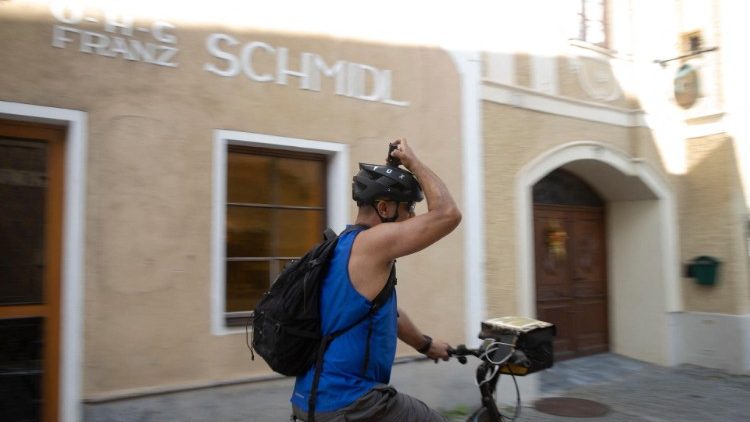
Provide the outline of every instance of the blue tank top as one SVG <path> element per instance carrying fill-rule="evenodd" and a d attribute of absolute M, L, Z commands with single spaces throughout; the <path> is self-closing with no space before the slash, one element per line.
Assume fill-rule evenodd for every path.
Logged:
<path fill-rule="evenodd" d="M 373 315 L 333 340 L 325 353 L 319 383 L 316 402 L 316 412 L 329 412 L 338 410 L 354 402 L 378 384 L 388 384 L 395 355 L 397 339 L 397 303 L 395 290 L 387 302 Z M 321 294 L 321 308 L 322 330 L 324 335 L 346 327 L 360 319 L 369 312 L 371 302 L 354 289 L 348 271 L 349 257 L 354 240 L 362 229 L 356 228 L 342 234 L 333 255 L 328 273 L 323 282 Z M 307 411 L 315 369 L 313 366 L 306 374 L 297 377 L 291 400 L 292 404 Z M 363 371 L 367 342 L 368 330 L 372 324 L 368 367 Z"/>

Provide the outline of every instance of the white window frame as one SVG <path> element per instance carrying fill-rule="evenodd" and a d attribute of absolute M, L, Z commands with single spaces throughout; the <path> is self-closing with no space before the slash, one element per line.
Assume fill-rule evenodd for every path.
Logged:
<path fill-rule="evenodd" d="M 212 330 L 213 335 L 223 335 L 244 333 L 244 327 L 227 327 L 225 323 L 225 312 L 226 276 L 225 272 L 226 250 L 226 194 L 227 150 L 229 145 L 270 148 L 281 150 L 307 152 L 327 155 L 327 192 L 326 215 L 329 227 L 337 231 L 343 230 L 348 220 L 347 213 L 350 195 L 351 178 L 349 174 L 349 148 L 346 144 L 277 136 L 246 132 L 216 129 L 213 138 L 212 232 L 211 308 Z"/>

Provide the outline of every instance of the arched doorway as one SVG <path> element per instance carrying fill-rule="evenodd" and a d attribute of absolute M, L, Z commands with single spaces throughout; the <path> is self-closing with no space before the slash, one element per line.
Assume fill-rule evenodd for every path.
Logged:
<path fill-rule="evenodd" d="M 606 230 L 609 350 L 629 357 L 663 365 L 673 365 L 678 362 L 679 333 L 675 333 L 672 325 L 674 314 L 682 310 L 680 286 L 677 217 L 674 195 L 663 175 L 646 160 L 633 157 L 602 142 L 590 141 L 574 141 L 548 150 L 524 165 L 516 180 L 516 225 L 518 229 L 518 293 L 519 313 L 538 317 L 536 297 L 534 212 L 532 192 L 534 185 L 556 169 L 563 168 L 583 180 L 605 200 L 605 216 Z"/>
<path fill-rule="evenodd" d="M 609 351 L 607 267 L 604 201 L 587 183 L 569 171 L 556 169 L 537 182 L 533 188 L 533 201 L 536 309 L 538 318 L 556 324 L 558 330 L 555 342 L 555 359 L 562 360 Z"/>

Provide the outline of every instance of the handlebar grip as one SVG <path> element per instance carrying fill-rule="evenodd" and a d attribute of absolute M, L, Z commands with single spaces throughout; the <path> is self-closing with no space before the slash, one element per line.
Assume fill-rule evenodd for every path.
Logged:
<path fill-rule="evenodd" d="M 465 355 L 468 351 L 465 345 L 461 344 L 455 348 L 449 347 L 448 351 L 449 357 L 456 357 L 460 364 L 466 364 L 467 362 Z"/>

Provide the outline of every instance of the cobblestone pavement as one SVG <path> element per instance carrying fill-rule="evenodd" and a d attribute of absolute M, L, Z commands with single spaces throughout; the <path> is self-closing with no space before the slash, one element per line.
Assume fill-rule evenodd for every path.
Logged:
<path fill-rule="evenodd" d="M 599 420 L 616 421 L 750 421 L 750 376 L 732 376 L 719 371 L 693 366 L 681 366 L 677 368 L 650 367 L 645 371 L 629 374 L 621 378 L 605 382 L 579 386 L 561 391 L 554 396 L 574 397 L 593 400 L 611 407 L 611 412 Z M 571 421 L 584 419 L 554 417 L 537 412 L 532 409 L 524 409 L 524 417 L 518 421 L 547 421 L 564 420 Z"/>
<path fill-rule="evenodd" d="M 610 354 L 604 354 L 559 363 L 542 373 L 519 379 L 522 399 L 521 412 L 517 422 L 542 421 L 627 421 L 631 422 L 688 421 L 750 421 L 750 376 L 729 375 L 721 371 L 688 365 L 666 368 Z M 183 421 L 225 421 L 268 422 L 288 420 L 290 411 L 288 400 L 293 382 L 290 378 L 269 381 L 158 395 L 114 402 L 84 405 L 84 421 L 148 422 Z M 479 402 L 479 395 L 473 379 L 476 361 L 463 366 L 454 361 L 437 365 L 424 360 L 398 364 L 394 367 L 392 382 L 398 389 L 419 398 L 447 415 L 451 421 L 465 420 L 466 416 Z M 551 397 L 568 397 L 592 400 L 608 407 L 610 411 L 602 417 L 582 418 L 556 416 L 537 411 L 534 407 L 535 399 Z M 515 390 L 509 377 L 501 379 L 501 396 L 505 405 L 514 404 Z"/>

